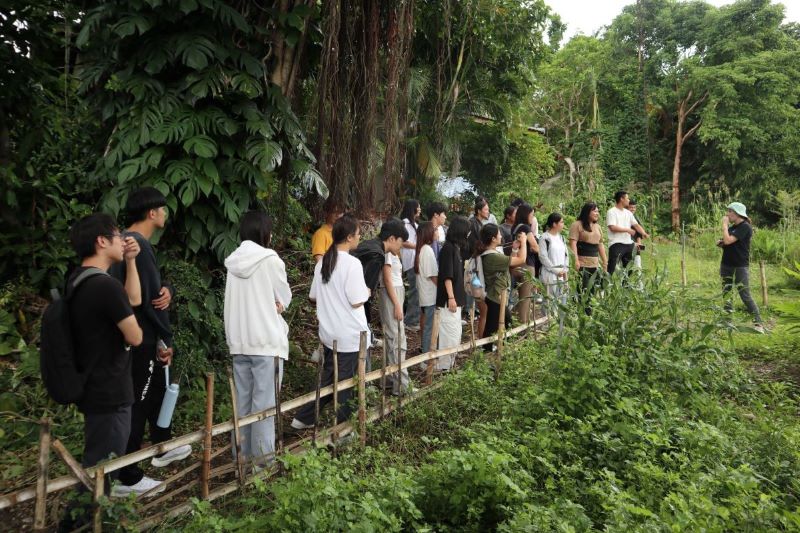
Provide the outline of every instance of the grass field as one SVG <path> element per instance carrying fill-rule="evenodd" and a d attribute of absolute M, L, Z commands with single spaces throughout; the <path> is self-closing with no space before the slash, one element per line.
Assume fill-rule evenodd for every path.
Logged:
<path fill-rule="evenodd" d="M 758 374 L 771 379 L 788 380 L 800 386 L 800 332 L 793 332 L 772 306 L 798 298 L 800 286 L 792 285 L 792 281 L 781 266 L 767 263 L 765 268 L 768 291 L 768 306 L 764 306 L 761 289 L 760 268 L 758 263 L 752 263 L 750 269 L 751 292 L 768 327 L 768 334 L 762 335 L 746 331 L 734 332 L 731 338 L 734 349 L 742 360 L 750 362 L 753 370 Z M 722 306 L 721 285 L 719 274 L 720 251 L 715 248 L 687 245 L 686 254 L 687 287 L 690 291 L 707 299 Z M 643 267 L 647 273 L 657 269 L 665 270 L 669 282 L 677 286 L 681 285 L 681 245 L 673 242 L 657 241 L 649 244 L 643 255 Z M 737 294 L 734 294 L 734 326 L 741 327 L 751 326 L 751 320 Z"/>

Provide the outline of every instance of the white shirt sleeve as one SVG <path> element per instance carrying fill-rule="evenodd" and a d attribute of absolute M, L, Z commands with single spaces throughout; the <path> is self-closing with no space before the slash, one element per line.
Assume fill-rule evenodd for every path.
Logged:
<path fill-rule="evenodd" d="M 321 269 L 322 261 L 319 261 L 315 266 L 315 268 L 309 294 L 309 299 L 313 300 L 317 300 L 318 285 L 321 281 Z"/>
<path fill-rule="evenodd" d="M 420 260 L 419 265 L 420 275 L 426 278 L 438 275 L 438 267 L 435 256 L 431 247 L 426 244 L 421 250 Z"/>
<path fill-rule="evenodd" d="M 351 262 L 347 273 L 345 291 L 348 301 L 352 305 L 357 305 L 366 302 L 369 297 L 369 290 L 365 282 L 363 271 L 360 264 L 357 262 Z"/>
<path fill-rule="evenodd" d="M 618 225 L 620 225 L 618 220 L 617 211 L 613 208 L 608 210 L 607 215 L 607 227 Z"/>

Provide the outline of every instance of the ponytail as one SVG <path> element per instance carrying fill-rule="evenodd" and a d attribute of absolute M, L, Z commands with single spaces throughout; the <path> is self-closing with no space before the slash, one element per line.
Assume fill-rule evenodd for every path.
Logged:
<path fill-rule="evenodd" d="M 478 240 L 475 248 L 474 257 L 478 257 L 484 252 L 489 249 L 492 241 L 497 235 L 499 231 L 499 227 L 496 224 L 490 223 L 483 226 L 480 231 Z"/>
<path fill-rule="evenodd" d="M 358 229 L 358 223 L 356 219 L 348 215 L 344 215 L 334 222 L 332 232 L 333 242 L 323 256 L 321 270 L 323 284 L 329 281 L 336 266 L 338 255 L 338 251 L 337 246 L 347 241 L 348 237 L 355 235 Z"/>

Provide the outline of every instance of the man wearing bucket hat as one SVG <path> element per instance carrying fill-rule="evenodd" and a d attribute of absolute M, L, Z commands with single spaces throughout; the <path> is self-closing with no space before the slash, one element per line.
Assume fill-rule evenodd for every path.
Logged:
<path fill-rule="evenodd" d="M 717 243 L 723 250 L 720 269 L 720 273 L 723 284 L 723 295 L 725 299 L 725 307 L 727 311 L 732 311 L 732 302 L 728 296 L 735 283 L 740 296 L 748 311 L 754 316 L 755 328 L 759 333 L 764 333 L 760 312 L 750 293 L 749 286 L 749 260 L 750 244 L 753 232 L 745 205 L 739 202 L 733 202 L 727 206 L 727 213 L 722 218 L 722 238 Z"/>

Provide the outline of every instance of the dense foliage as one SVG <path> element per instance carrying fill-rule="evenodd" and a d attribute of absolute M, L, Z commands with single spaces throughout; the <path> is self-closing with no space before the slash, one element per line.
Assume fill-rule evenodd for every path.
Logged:
<path fill-rule="evenodd" d="M 267 485 L 258 485 L 249 497 L 233 502 L 230 513 L 219 514 L 200 502 L 187 530 L 234 531 L 243 528 L 320 531 L 339 530 L 535 531 L 644 530 L 790 530 L 800 527 L 800 486 L 795 474 L 800 466 L 800 430 L 795 415 L 797 405 L 783 383 L 754 384 L 733 352 L 724 347 L 725 329 L 712 318 L 716 312 L 684 292 L 671 291 L 657 275 L 641 293 L 616 287 L 608 291 L 593 320 L 571 308 L 565 334 L 546 343 L 528 342 L 517 346 L 497 382 L 484 362 L 476 362 L 444 386 L 433 398 L 404 409 L 401 420 L 387 422 L 371 437 L 373 446 L 335 459 L 318 452 L 287 458 L 288 476 Z"/>
<path fill-rule="evenodd" d="M 594 197 L 597 182 L 606 179 L 608 191 L 613 187 L 632 187 L 636 190 L 659 193 L 662 201 L 672 197 L 670 226 L 679 229 L 682 200 L 692 199 L 688 192 L 692 187 L 718 192 L 725 189 L 768 220 L 775 220 L 764 200 L 771 191 L 796 189 L 800 167 L 795 148 L 800 131 L 800 45 L 794 25 L 784 23 L 783 6 L 762 0 L 741 0 L 719 8 L 703 2 L 679 2 L 675 0 L 641 0 L 626 7 L 606 30 L 597 36 L 577 36 L 560 49 L 537 71 L 538 91 L 533 93 L 530 117 L 549 127 L 548 138 L 565 162 L 562 174 L 570 179 L 570 190 Z"/>

